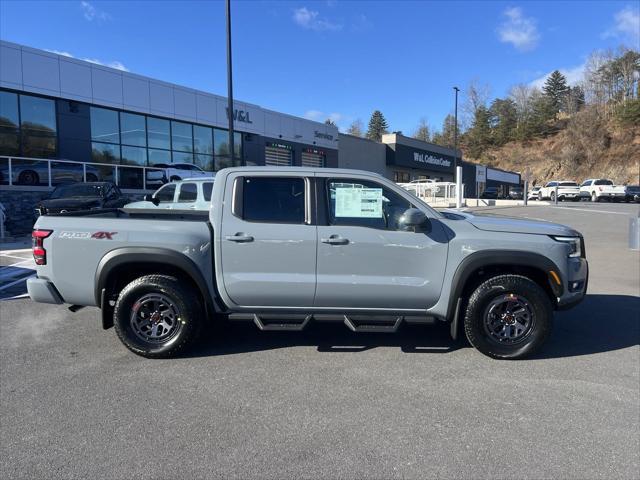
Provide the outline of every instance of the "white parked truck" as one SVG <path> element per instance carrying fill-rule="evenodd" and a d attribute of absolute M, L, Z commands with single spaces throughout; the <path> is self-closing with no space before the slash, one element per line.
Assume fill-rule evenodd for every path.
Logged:
<path fill-rule="evenodd" d="M 616 186 L 610 179 L 586 179 L 580 186 L 580 196 L 584 199 L 589 199 L 594 202 L 602 201 L 602 199 L 617 200 L 624 200 L 626 195 L 625 190 L 625 186 Z"/>
<path fill-rule="evenodd" d="M 580 201 L 580 188 L 576 182 L 572 181 L 550 181 L 541 188 L 538 193 L 538 200 L 548 199 L 555 202 L 556 194 L 558 201 L 569 200 L 576 201 Z"/>

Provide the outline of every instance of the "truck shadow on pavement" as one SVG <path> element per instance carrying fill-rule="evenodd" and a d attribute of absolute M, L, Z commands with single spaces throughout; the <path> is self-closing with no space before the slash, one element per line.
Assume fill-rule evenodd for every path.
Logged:
<path fill-rule="evenodd" d="M 250 322 L 225 322 L 217 327 L 206 330 L 202 340 L 187 356 L 194 357 L 226 355 L 299 346 L 315 346 L 319 352 L 342 352 L 359 353 L 379 347 L 395 347 L 406 353 L 450 353 L 463 348 L 471 348 L 465 339 L 451 340 L 448 324 L 423 325 L 404 324 L 396 333 L 354 333 L 338 322 L 314 323 L 302 332 L 261 332 Z M 617 350 L 640 344 L 640 297 L 621 295 L 588 295 L 583 302 L 572 310 L 556 313 L 553 333 L 547 344 L 533 359 L 547 359 L 586 355 Z"/>

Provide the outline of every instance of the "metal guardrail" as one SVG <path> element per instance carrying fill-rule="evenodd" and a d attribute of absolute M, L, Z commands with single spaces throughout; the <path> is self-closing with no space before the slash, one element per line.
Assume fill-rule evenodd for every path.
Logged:
<path fill-rule="evenodd" d="M 456 202 L 456 184 L 452 182 L 431 182 L 419 183 L 398 183 L 399 186 L 412 193 L 422 200 L 432 205 L 449 205 Z M 462 186 L 462 198 L 464 198 L 464 183 Z"/>
<path fill-rule="evenodd" d="M 122 189 L 147 190 L 148 172 L 153 171 L 161 172 L 165 169 L 145 166 L 73 161 L 69 160 L 45 159 L 28 157 L 0 156 L 0 185 L 17 186 L 46 187 L 51 188 L 57 185 L 70 182 L 105 181 L 111 181 Z M 154 181 L 154 188 L 160 185 Z"/>

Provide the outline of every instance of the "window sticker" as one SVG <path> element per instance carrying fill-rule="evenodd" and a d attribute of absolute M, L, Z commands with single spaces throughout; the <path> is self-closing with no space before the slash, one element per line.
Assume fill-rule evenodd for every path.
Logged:
<path fill-rule="evenodd" d="M 353 188 L 337 187 L 335 198 L 335 217 L 366 218 L 382 218 L 383 192 L 382 188 Z"/>

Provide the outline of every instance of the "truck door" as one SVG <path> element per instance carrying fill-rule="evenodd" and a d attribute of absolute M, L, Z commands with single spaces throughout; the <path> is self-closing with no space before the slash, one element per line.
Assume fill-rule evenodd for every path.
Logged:
<path fill-rule="evenodd" d="M 318 226 L 318 250 L 317 287 L 315 301 L 315 307 L 379 308 L 384 309 L 416 309 L 423 310 L 435 304 L 440 297 L 448 250 L 448 238 L 443 226 L 433 217 L 423 231 L 415 231 L 404 226 L 398 221 L 405 211 L 414 206 L 406 197 L 390 187 L 376 181 L 344 178 L 326 178 L 319 188 L 319 202 L 324 202 L 326 210 L 326 224 Z"/>
<path fill-rule="evenodd" d="M 313 305 L 316 283 L 316 227 L 311 225 L 309 180 L 298 175 L 284 173 L 275 178 L 272 173 L 266 175 L 258 172 L 247 174 L 243 173 L 229 174 L 225 188 L 225 198 L 234 200 L 224 202 L 220 235 L 222 276 L 225 291 L 230 300 L 237 306 L 264 306 L 309 307 Z"/>

